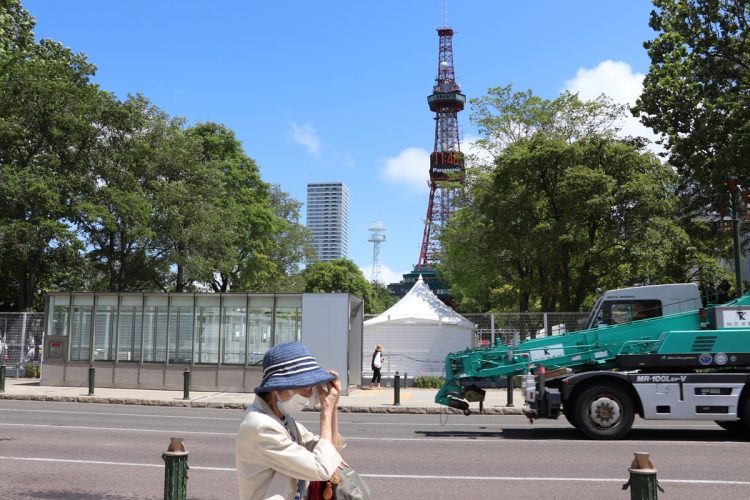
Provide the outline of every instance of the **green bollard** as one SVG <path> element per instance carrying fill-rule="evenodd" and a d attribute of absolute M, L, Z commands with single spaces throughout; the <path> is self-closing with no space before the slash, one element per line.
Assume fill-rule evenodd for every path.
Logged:
<path fill-rule="evenodd" d="M 394 402 L 393 406 L 400 406 L 400 378 L 399 373 L 397 370 L 394 377 Z"/>
<path fill-rule="evenodd" d="M 512 376 L 508 376 L 507 378 L 506 376 L 507 392 L 507 402 L 506 407 L 512 407 L 514 406 L 513 397 L 513 380 Z"/>
<path fill-rule="evenodd" d="M 170 438 L 170 444 L 167 451 L 162 455 L 165 465 L 164 500 L 186 500 L 187 496 L 187 487 L 188 471 L 189 467 L 187 462 L 189 452 L 185 451 L 182 438 L 173 438 Z"/>
<path fill-rule="evenodd" d="M 95 378 L 95 367 L 91 366 L 90 366 L 88 370 L 88 396 L 94 396 Z"/>
<path fill-rule="evenodd" d="M 191 377 L 191 373 L 189 369 L 185 369 L 183 376 L 184 380 L 183 399 L 184 400 L 189 400 L 190 398 L 190 389 Z"/>
<path fill-rule="evenodd" d="M 3 363 L 1 366 L 0 364 L 0 393 L 4 393 L 5 391 L 5 375 L 6 367 Z"/>
<path fill-rule="evenodd" d="M 664 489 L 659 485 L 656 477 L 657 471 L 649 457 L 649 454 L 644 452 L 634 452 L 635 457 L 629 469 L 629 481 L 621 487 L 624 491 L 630 487 L 631 493 L 631 500 L 657 500 L 658 496 L 657 490 L 663 493 Z"/>

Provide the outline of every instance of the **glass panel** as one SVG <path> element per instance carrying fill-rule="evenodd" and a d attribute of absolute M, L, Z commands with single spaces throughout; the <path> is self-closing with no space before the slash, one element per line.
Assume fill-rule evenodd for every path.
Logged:
<path fill-rule="evenodd" d="M 154 337 L 153 352 L 153 361 L 162 363 L 166 361 L 167 337 L 167 307 L 158 307 L 156 317 L 156 332 Z"/>
<path fill-rule="evenodd" d="M 81 305 L 86 306 L 84 305 L 92 306 L 94 301 L 94 294 L 86 294 L 84 295 L 73 295 L 72 299 L 74 305 Z"/>
<path fill-rule="evenodd" d="M 195 307 L 218 307 L 220 304 L 220 296 L 217 294 L 195 294 Z"/>
<path fill-rule="evenodd" d="M 290 308 L 301 307 L 302 301 L 302 297 L 298 294 L 286 294 L 282 295 L 276 295 L 276 308 Z"/>
<path fill-rule="evenodd" d="M 50 307 L 55 306 L 70 305 L 70 295 L 66 293 L 64 294 L 54 294 L 52 293 L 49 295 L 50 299 Z"/>
<path fill-rule="evenodd" d="M 55 305 L 52 312 L 51 325 L 49 335 L 58 336 L 67 336 L 68 332 L 69 316 L 70 306 L 66 305 Z"/>
<path fill-rule="evenodd" d="M 244 294 L 233 294 L 231 295 L 224 295 L 223 300 L 223 307 L 245 307 L 247 302 L 247 296 Z"/>
<path fill-rule="evenodd" d="M 243 307 L 224 307 L 224 324 L 222 345 L 223 349 L 222 364 L 244 364 L 244 357 L 246 333 L 246 309 Z"/>
<path fill-rule="evenodd" d="M 92 306 L 74 306 L 73 311 L 73 321 L 71 335 L 71 361 L 89 361 Z"/>
<path fill-rule="evenodd" d="M 139 294 L 122 294 L 120 300 L 120 306 L 126 306 L 130 307 L 135 306 L 141 306 L 143 302 L 143 296 Z"/>
<path fill-rule="evenodd" d="M 155 327 L 156 307 L 150 306 L 144 306 L 143 337 L 143 361 L 154 361 Z"/>
<path fill-rule="evenodd" d="M 142 312 L 140 307 L 121 306 L 118 321 L 118 352 L 117 359 L 121 361 L 140 361 L 141 329 Z"/>
<path fill-rule="evenodd" d="M 272 308 L 267 306 L 266 308 L 253 308 L 248 311 L 248 334 L 249 338 L 247 363 L 253 365 L 262 364 L 263 356 L 271 345 Z"/>
<path fill-rule="evenodd" d="M 177 307 L 173 306 L 170 310 L 169 339 L 169 363 L 191 363 L 192 354 L 193 312 L 193 306 Z"/>
<path fill-rule="evenodd" d="M 97 294 L 97 301 L 96 299 L 97 306 L 116 306 L 118 303 L 118 298 L 117 294 Z"/>
<path fill-rule="evenodd" d="M 199 313 L 196 319 L 196 333 L 194 350 L 198 363 L 218 363 L 219 332 L 220 322 L 220 308 L 212 306 L 198 308 Z"/>
<path fill-rule="evenodd" d="M 274 304 L 274 300 L 273 296 L 262 296 L 264 295 L 258 296 L 252 295 L 249 297 L 250 303 L 250 307 L 254 309 L 268 308 L 272 308 Z"/>
<path fill-rule="evenodd" d="M 160 295 L 145 295 L 145 304 L 153 306 L 166 307 L 168 304 L 168 299 L 165 293 Z"/>
<path fill-rule="evenodd" d="M 96 310 L 94 337 L 94 360 L 112 360 L 112 342 L 113 326 L 115 319 L 116 306 L 105 306 L 97 305 Z"/>
<path fill-rule="evenodd" d="M 276 308 L 275 333 L 275 344 L 287 342 L 295 342 L 300 340 L 301 332 L 301 308 Z"/>
<path fill-rule="evenodd" d="M 194 303 L 194 296 L 191 294 L 171 294 L 170 297 L 172 307 L 178 306 L 181 307 L 192 307 Z"/>

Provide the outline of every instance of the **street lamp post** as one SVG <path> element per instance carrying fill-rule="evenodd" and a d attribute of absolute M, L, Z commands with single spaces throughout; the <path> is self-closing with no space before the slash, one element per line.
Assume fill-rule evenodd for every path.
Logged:
<path fill-rule="evenodd" d="M 741 186 L 738 185 L 736 176 L 728 176 L 727 183 L 730 195 L 731 217 L 733 236 L 734 262 L 736 285 L 736 296 L 740 298 L 743 294 L 743 288 L 742 273 L 740 260 L 740 208 L 742 191 Z"/>

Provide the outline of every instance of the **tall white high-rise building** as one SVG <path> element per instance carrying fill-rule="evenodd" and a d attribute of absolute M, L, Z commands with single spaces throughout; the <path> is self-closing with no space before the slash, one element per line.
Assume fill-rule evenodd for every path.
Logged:
<path fill-rule="evenodd" d="M 307 227 L 311 230 L 313 237 L 313 244 L 317 252 L 317 261 L 328 261 L 347 257 L 348 251 L 349 191 L 343 182 L 330 182 L 328 183 L 309 183 L 307 187 Z"/>

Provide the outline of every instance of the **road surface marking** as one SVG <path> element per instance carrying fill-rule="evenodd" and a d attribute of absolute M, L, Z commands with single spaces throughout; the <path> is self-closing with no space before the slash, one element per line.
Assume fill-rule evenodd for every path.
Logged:
<path fill-rule="evenodd" d="M 487 481 L 531 481 L 578 482 L 612 482 L 622 484 L 627 478 L 551 477 L 495 476 L 458 476 L 436 475 L 400 475 L 359 473 L 364 477 L 380 479 L 400 479 L 449 480 L 454 481 L 458 480 Z M 20 457 L 0 456 L 0 460 L 14 460 L 34 462 L 43 462 L 114 466 L 149 467 L 164 468 L 164 464 L 118 462 L 87 460 L 58 459 L 34 457 Z M 711 485 L 731 485 L 750 486 L 750 481 L 719 480 L 681 479 L 669 479 L 659 478 L 660 483 Z M 235 472 L 236 468 L 226 467 L 209 467 L 190 464 L 190 470 L 202 470 L 224 472 Z"/>

